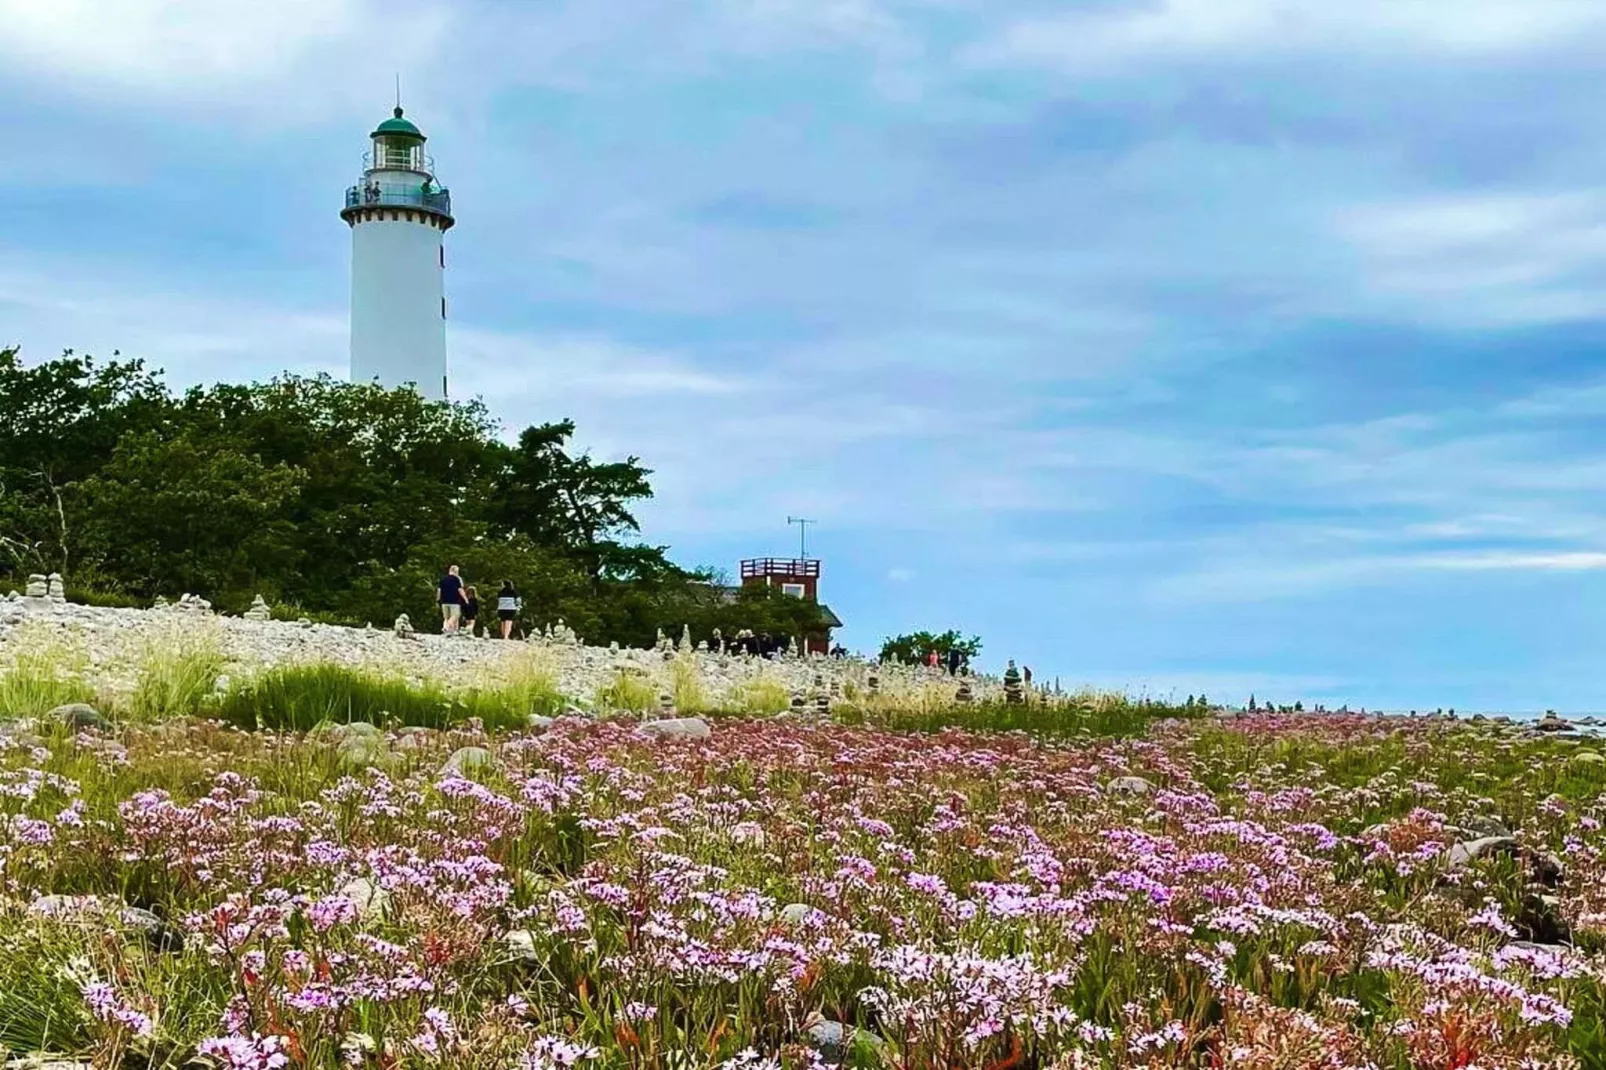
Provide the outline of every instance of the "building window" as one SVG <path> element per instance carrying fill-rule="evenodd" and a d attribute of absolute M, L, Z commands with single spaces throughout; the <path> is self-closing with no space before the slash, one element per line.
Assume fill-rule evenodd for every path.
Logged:
<path fill-rule="evenodd" d="M 801 598 L 805 596 L 806 590 L 805 585 L 796 583 L 783 583 L 781 586 L 782 593 L 787 596 Z"/>

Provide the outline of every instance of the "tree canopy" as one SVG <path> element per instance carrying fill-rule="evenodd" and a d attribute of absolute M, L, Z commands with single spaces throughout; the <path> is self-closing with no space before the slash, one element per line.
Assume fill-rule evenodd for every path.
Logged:
<path fill-rule="evenodd" d="M 643 540 L 634 509 L 652 495 L 649 470 L 635 457 L 604 463 L 571 448 L 575 425 L 567 420 L 525 428 L 510 445 L 482 403 L 429 402 L 413 391 L 291 375 L 255 384 L 222 384 L 175 393 L 139 360 L 98 361 L 69 352 L 55 360 L 26 367 L 15 349 L 0 349 L 0 402 L 12 417 L 0 425 L 0 572 L 17 584 L 30 572 L 61 571 L 79 597 L 131 603 L 188 592 L 202 594 L 224 609 L 243 609 L 256 594 L 310 616 L 351 623 L 387 622 L 403 610 L 421 621 L 433 613 L 434 587 L 446 563 L 456 563 L 489 601 L 504 579 L 517 585 L 536 627 L 562 619 L 591 641 L 645 644 L 658 630 L 689 624 L 700 638 L 716 628 L 800 634 L 819 618 L 813 603 L 720 587 L 711 570 L 679 567 L 664 548 Z"/>
<path fill-rule="evenodd" d="M 965 639 L 957 630 L 951 629 L 940 634 L 927 631 L 919 631 L 889 638 L 884 641 L 879 657 L 883 661 L 899 660 L 905 662 L 923 661 L 930 652 L 935 650 L 942 659 L 946 660 L 951 651 L 958 654 L 967 661 L 977 656 L 982 648 L 981 639 L 975 635 Z"/>

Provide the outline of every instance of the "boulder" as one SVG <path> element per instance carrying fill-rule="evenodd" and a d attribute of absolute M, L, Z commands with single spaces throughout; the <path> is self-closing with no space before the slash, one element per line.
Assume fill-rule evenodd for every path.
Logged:
<path fill-rule="evenodd" d="M 670 718 L 646 722 L 638 727 L 638 734 L 662 738 L 672 737 L 702 739 L 711 736 L 711 729 L 707 722 L 700 718 L 690 717 L 686 718 Z"/>
<path fill-rule="evenodd" d="M 539 714 L 531 714 L 528 719 L 528 727 L 535 732 L 543 732 L 554 723 L 554 718 Z"/>
<path fill-rule="evenodd" d="M 1133 775 L 1117 777 L 1108 783 L 1107 790 L 1112 793 L 1139 796 L 1151 794 L 1155 789 L 1153 784 L 1145 778 Z"/>
<path fill-rule="evenodd" d="M 1565 732 L 1573 730 L 1574 726 L 1551 711 L 1547 712 L 1534 726 L 1537 731 L 1550 733 L 1557 732 Z"/>
<path fill-rule="evenodd" d="M 453 775 L 466 777 L 474 773 L 495 767 L 495 759 L 491 752 L 485 748 L 474 746 L 465 746 L 453 752 L 439 771 L 441 776 Z"/>
<path fill-rule="evenodd" d="M 85 703 L 72 703 L 56 707 L 47 715 L 50 720 L 64 724 L 73 729 L 92 728 L 98 730 L 106 730 L 112 727 L 111 722 L 92 706 Z"/>

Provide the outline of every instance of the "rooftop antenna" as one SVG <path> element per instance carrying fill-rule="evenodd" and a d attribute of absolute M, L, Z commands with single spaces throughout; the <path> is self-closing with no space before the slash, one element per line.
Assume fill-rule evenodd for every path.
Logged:
<path fill-rule="evenodd" d="M 400 76 L 399 71 L 395 74 L 396 92 L 396 107 L 398 116 L 402 112 L 401 97 L 401 89 Z"/>
<path fill-rule="evenodd" d="M 808 560 L 806 537 L 808 525 L 819 523 L 815 520 L 799 517 L 788 517 L 786 522 L 790 525 L 797 524 L 800 530 L 800 560 Z"/>

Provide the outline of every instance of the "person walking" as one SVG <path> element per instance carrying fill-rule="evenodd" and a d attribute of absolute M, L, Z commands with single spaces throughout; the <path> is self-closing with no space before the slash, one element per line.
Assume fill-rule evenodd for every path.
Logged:
<path fill-rule="evenodd" d="M 463 604 L 462 617 L 462 623 L 470 637 L 475 636 L 480 605 L 476 586 L 470 585 L 466 587 L 466 596 Z"/>
<path fill-rule="evenodd" d="M 459 628 L 463 604 L 463 584 L 461 579 L 459 565 L 449 565 L 447 572 L 438 585 L 438 602 L 442 611 L 444 634 L 456 634 Z"/>
<path fill-rule="evenodd" d="M 522 608 L 522 602 L 514 586 L 510 581 L 504 580 L 498 595 L 497 604 L 497 614 L 500 624 L 501 638 L 505 640 L 509 639 L 514 624 Z"/>

